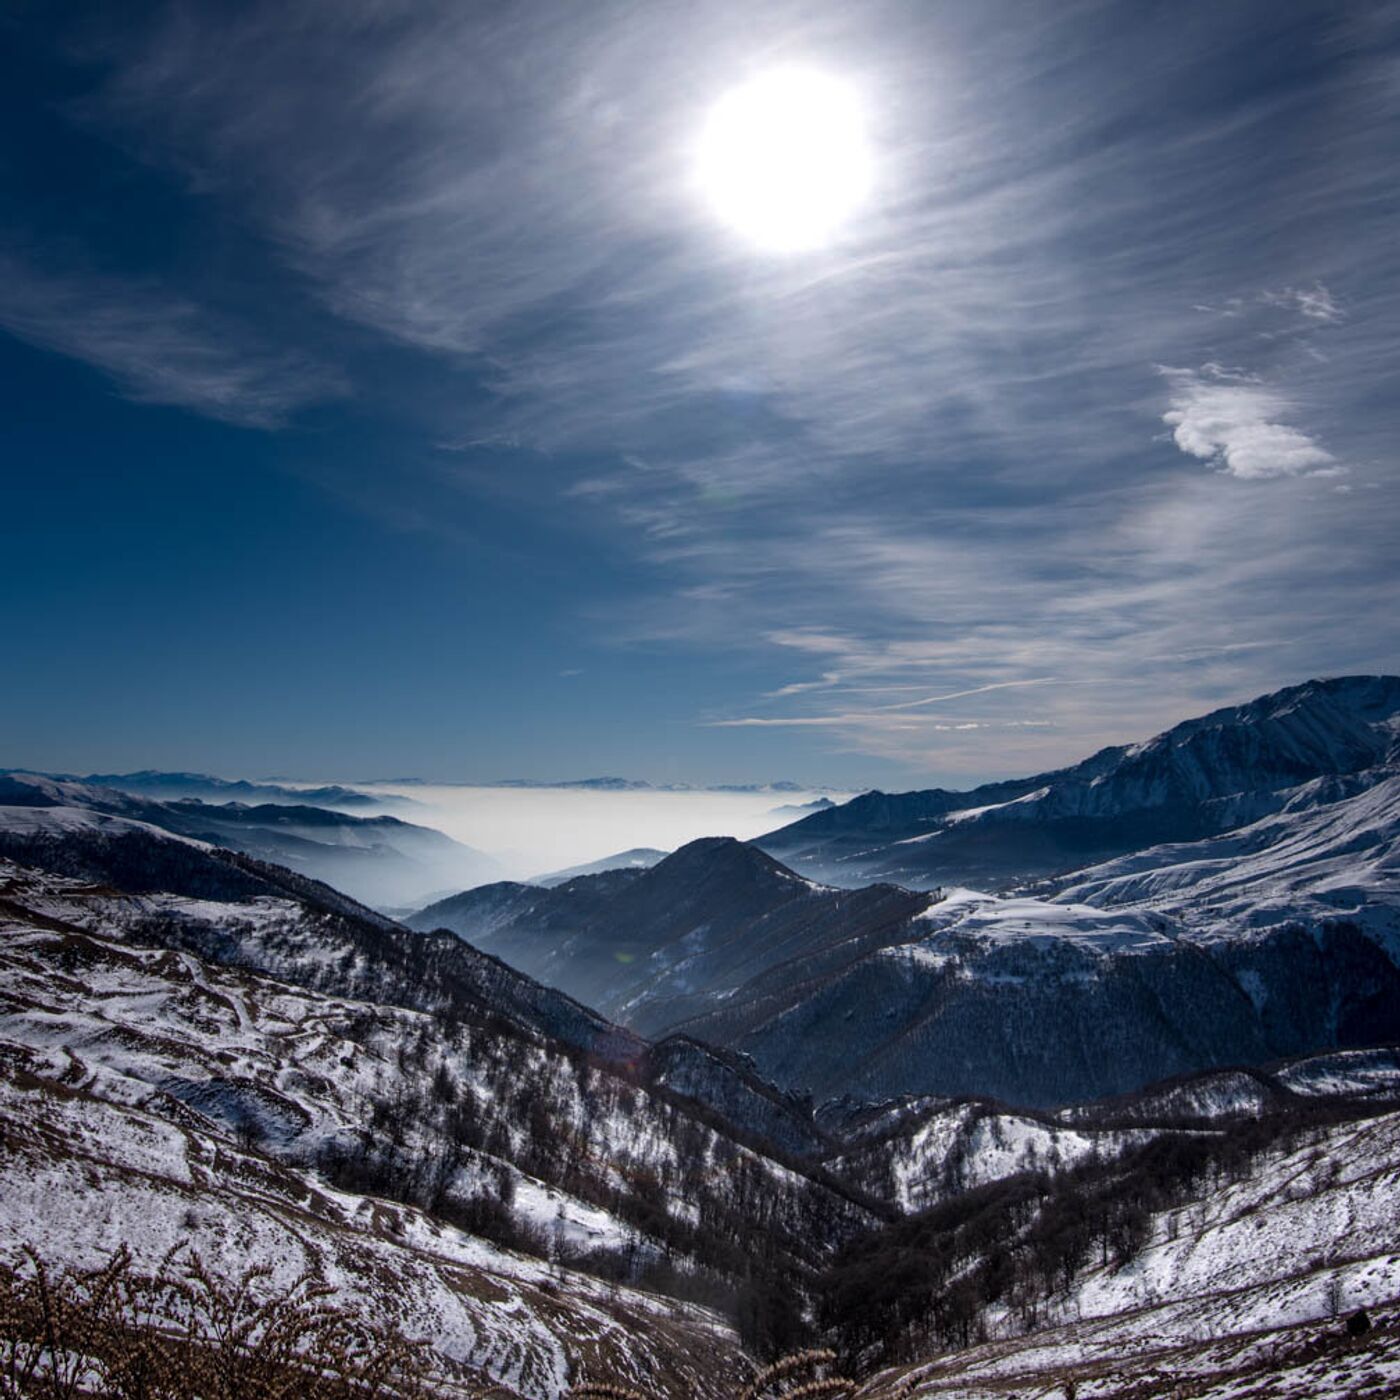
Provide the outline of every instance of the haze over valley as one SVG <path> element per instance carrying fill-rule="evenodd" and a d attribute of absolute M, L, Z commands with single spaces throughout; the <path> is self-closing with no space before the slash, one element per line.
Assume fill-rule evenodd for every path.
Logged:
<path fill-rule="evenodd" d="M 402 794 L 422 805 L 418 817 L 457 840 L 491 854 L 506 876 L 525 879 L 591 862 L 631 848 L 650 847 L 668 851 L 702 836 L 725 835 L 748 841 L 792 820 L 781 808 L 849 795 L 836 788 L 806 789 L 790 783 L 776 789 L 762 783 L 752 792 L 691 790 L 669 791 L 640 786 L 615 790 L 586 786 L 481 787 L 425 784 L 398 787 L 388 783 L 362 789 L 370 796 Z"/>

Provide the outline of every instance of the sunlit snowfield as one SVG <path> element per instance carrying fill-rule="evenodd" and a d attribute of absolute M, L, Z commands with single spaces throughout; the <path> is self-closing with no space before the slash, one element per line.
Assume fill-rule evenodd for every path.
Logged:
<path fill-rule="evenodd" d="M 362 788 L 364 792 L 406 797 L 419 806 L 392 810 L 403 819 L 434 827 L 502 862 L 504 878 L 525 878 L 596 860 L 636 846 L 669 850 L 701 836 L 726 835 L 747 840 L 797 819 L 798 814 L 776 809 L 804 804 L 824 795 L 841 802 L 849 794 L 827 791 L 735 793 L 704 791 L 635 791 L 601 792 L 584 789 L 387 785 Z"/>

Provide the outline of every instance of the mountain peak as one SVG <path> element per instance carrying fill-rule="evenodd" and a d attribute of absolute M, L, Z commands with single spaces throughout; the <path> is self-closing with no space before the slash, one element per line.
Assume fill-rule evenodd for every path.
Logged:
<path fill-rule="evenodd" d="M 746 880 L 752 883 L 807 882 L 757 847 L 728 836 L 700 838 L 686 844 L 651 868 L 646 877 L 649 881 L 664 882 L 719 879 L 725 881 Z"/>

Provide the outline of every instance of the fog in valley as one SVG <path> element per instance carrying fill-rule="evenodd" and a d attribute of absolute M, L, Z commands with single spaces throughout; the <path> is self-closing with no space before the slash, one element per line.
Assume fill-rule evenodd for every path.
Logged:
<path fill-rule="evenodd" d="M 748 840 L 798 819 L 803 813 L 790 810 L 826 796 L 839 802 L 849 795 L 830 791 L 774 792 L 667 791 L 647 790 L 599 791 L 585 788 L 532 788 L 382 784 L 358 789 L 386 799 L 384 811 L 407 821 L 436 828 L 457 841 L 493 857 L 500 867 L 498 878 L 525 879 L 596 860 L 637 846 L 671 850 L 697 837 L 724 835 Z"/>

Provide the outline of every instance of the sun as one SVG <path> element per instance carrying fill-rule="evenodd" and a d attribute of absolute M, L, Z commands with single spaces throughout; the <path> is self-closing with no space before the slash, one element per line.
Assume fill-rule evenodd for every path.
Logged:
<path fill-rule="evenodd" d="M 787 68 L 764 73 L 727 92 L 710 110 L 697 143 L 695 171 L 698 187 L 717 217 L 762 249 L 786 254 L 826 246 L 864 202 L 872 184 L 873 167 L 862 107 L 854 88 L 835 76 L 812 69 Z"/>

